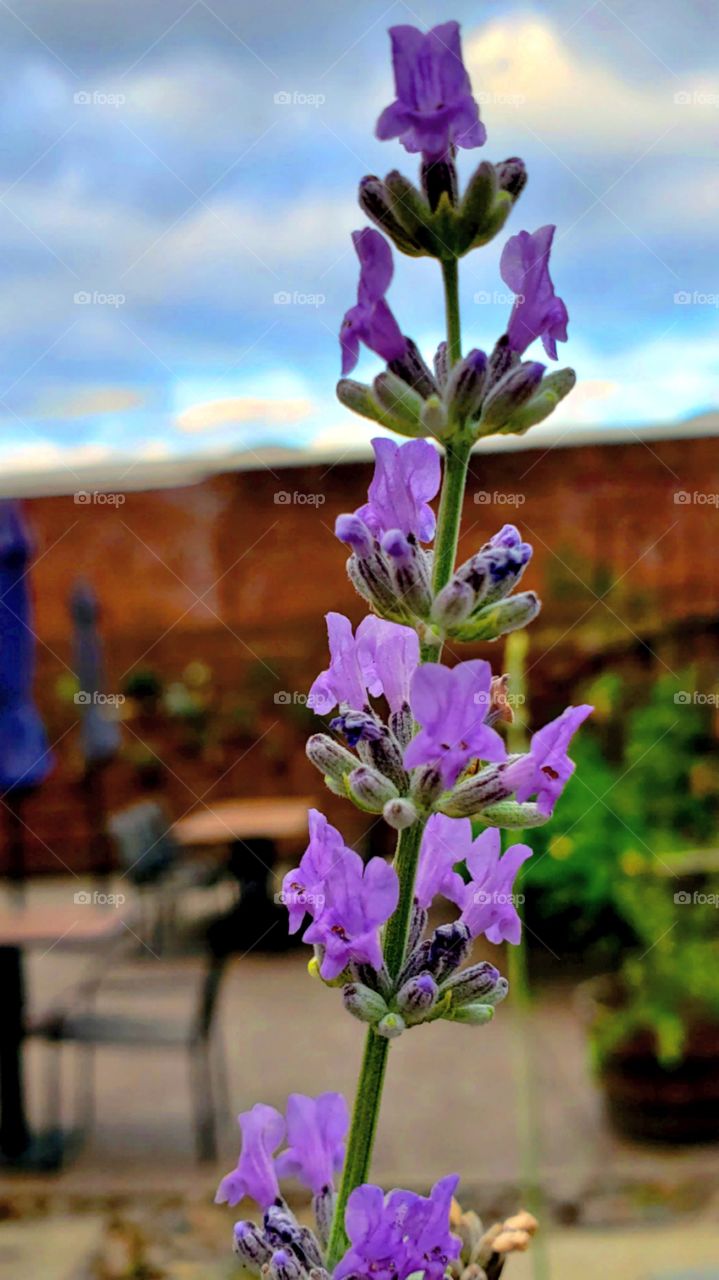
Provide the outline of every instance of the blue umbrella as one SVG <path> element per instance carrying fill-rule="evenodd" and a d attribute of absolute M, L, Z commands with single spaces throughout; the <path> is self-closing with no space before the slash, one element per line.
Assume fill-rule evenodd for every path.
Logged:
<path fill-rule="evenodd" d="M 86 768 L 91 769 L 109 762 L 116 755 L 120 742 L 119 725 L 108 715 L 108 704 L 104 699 L 103 686 L 104 680 L 101 641 L 97 627 L 99 609 L 94 591 L 88 583 L 78 581 L 74 586 L 70 602 L 70 609 L 74 625 L 73 642 L 74 666 L 80 689 L 75 699 L 82 708 L 81 741 Z"/>
<path fill-rule="evenodd" d="M 32 628 L 32 612 L 28 574 L 31 546 L 19 502 L 0 499 L 0 788 L 3 792 L 25 790 L 36 786 L 44 780 L 53 764 L 45 730 L 32 698 L 35 640 Z"/>

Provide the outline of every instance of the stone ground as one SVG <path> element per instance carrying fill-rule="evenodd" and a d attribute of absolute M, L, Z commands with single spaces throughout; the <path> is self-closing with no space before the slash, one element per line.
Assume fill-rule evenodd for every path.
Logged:
<path fill-rule="evenodd" d="M 719 1208 L 719 1149 L 644 1148 L 617 1138 L 605 1127 L 599 1095 L 588 1072 L 584 1032 L 571 983 L 544 984 L 524 1030 L 509 1004 L 482 1030 L 439 1024 L 414 1031 L 393 1044 L 373 1173 L 378 1183 L 421 1188 L 451 1169 L 461 1173 L 464 1204 L 477 1206 L 487 1218 L 516 1209 L 521 1181 L 517 1094 L 522 1038 L 529 1044 L 533 1112 L 538 1120 L 539 1168 L 552 1278 L 574 1280 L 581 1264 L 583 1280 L 609 1276 L 637 1280 L 719 1280 L 719 1233 L 711 1225 Z M 56 1176 L 0 1175 L 0 1278 L 16 1280 L 153 1279 L 215 1280 L 227 1272 L 226 1241 L 233 1214 L 210 1203 L 218 1179 L 237 1156 L 236 1129 L 229 1110 L 221 1122 L 221 1157 L 215 1168 L 194 1162 L 186 1061 L 182 1052 L 102 1049 L 97 1056 L 97 1115 L 94 1130 L 72 1163 Z M 224 1043 L 232 1111 L 240 1111 L 259 1099 L 281 1107 L 288 1093 L 340 1089 L 351 1097 L 364 1031 L 340 1009 L 339 994 L 308 978 L 302 950 L 281 955 L 246 954 L 232 960 L 222 993 L 218 1030 Z M 130 994 L 114 997 L 163 1017 L 187 1018 L 200 961 L 190 955 L 161 961 L 138 949 L 122 965 L 132 979 Z M 88 958 L 59 945 L 27 965 L 31 1009 L 43 1007 L 88 969 Z M 32 1043 L 27 1056 L 32 1116 L 41 1123 L 47 1047 Z M 38 896 L 68 895 L 78 883 L 44 883 L 32 891 Z M 528 1259 L 513 1260 L 509 1280 L 529 1278 Z M 72 1083 L 71 1050 L 64 1050 L 66 1084 Z"/>

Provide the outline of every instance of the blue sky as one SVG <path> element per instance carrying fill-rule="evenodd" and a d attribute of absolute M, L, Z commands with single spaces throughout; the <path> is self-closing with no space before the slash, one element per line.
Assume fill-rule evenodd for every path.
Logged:
<path fill-rule="evenodd" d="M 578 370 L 579 386 L 562 408 L 560 422 L 629 423 L 678 420 L 719 406 L 719 322 L 716 17 L 711 4 L 657 0 L 498 4 L 345 3 L 317 0 L 292 5 L 275 0 L 3 0 L 0 17 L 3 140 L 0 149 L 0 260 L 5 277 L 0 298 L 0 461 L 5 472 L 283 444 L 341 449 L 369 432 L 333 400 L 339 362 L 336 334 L 343 311 L 355 300 L 356 268 L 348 233 L 365 222 L 354 201 L 362 174 L 417 167 L 397 143 L 377 143 L 372 135 L 376 116 L 393 95 L 386 27 L 402 21 L 425 27 L 454 15 L 462 21 L 465 54 L 489 137 L 483 152 L 462 155 L 464 177 L 480 159 L 522 155 L 531 178 L 507 232 L 557 222 L 552 275 L 570 310 L 570 340 L 561 355 Z M 463 261 L 464 334 L 471 345 L 489 347 L 504 328 L 509 308 L 497 267 L 503 238 Z M 430 353 L 442 334 L 438 267 L 430 261 L 399 259 L 390 300 L 403 328 Z M 367 356 L 359 370 L 371 377 L 378 362 Z"/>

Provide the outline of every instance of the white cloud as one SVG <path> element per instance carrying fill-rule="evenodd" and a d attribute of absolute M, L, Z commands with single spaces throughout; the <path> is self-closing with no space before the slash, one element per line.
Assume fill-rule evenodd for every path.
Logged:
<path fill-rule="evenodd" d="M 175 420 L 180 430 L 189 433 L 198 433 L 224 427 L 248 423 L 271 426 L 295 423 L 306 417 L 312 409 L 311 401 L 304 399 L 274 399 L 255 396 L 235 396 L 192 405 L 181 412 Z"/>

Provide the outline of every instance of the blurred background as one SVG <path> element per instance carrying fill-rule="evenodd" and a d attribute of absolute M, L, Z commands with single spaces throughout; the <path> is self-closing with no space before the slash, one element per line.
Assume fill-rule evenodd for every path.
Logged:
<path fill-rule="evenodd" d="M 512 674 L 516 742 L 574 701 L 597 707 L 573 748 L 578 770 L 548 827 L 535 831 L 523 881 L 524 946 L 496 959 L 515 991 L 490 1027 L 428 1026 L 394 1045 L 374 1170 L 378 1182 L 424 1189 L 450 1168 L 461 1173 L 463 1202 L 491 1221 L 527 1202 L 546 1225 L 534 1256 L 510 1261 L 514 1276 L 717 1280 L 719 1180 L 719 722 L 717 520 L 719 423 L 716 124 L 719 95 L 712 13 L 705 4 L 573 3 L 431 6 L 156 1 L 18 0 L 0 5 L 2 39 L 0 487 L 0 1274 L 52 1280 L 210 1280 L 231 1274 L 228 1212 L 211 1206 L 217 1179 L 236 1159 L 235 1114 L 259 1099 L 280 1107 L 290 1091 L 353 1090 L 364 1033 L 307 973 L 304 948 L 290 945 L 276 890 L 306 844 L 307 807 L 315 801 L 364 855 L 391 853 L 387 830 L 325 792 L 303 749 L 316 724 L 305 694 L 326 659 L 324 612 L 363 616 L 332 532 L 336 515 L 362 504 L 370 476 L 369 425 L 336 405 L 337 327 L 357 288 L 349 231 L 364 224 L 353 195 L 364 173 L 415 169 L 411 157 L 372 138 L 375 117 L 392 96 L 386 27 L 458 18 L 493 160 L 521 154 L 531 175 L 509 229 L 558 223 L 551 272 L 572 317 L 566 355 L 580 381 L 557 415 L 523 439 L 485 442 L 471 461 L 460 554 L 464 559 L 507 521 L 535 546 L 526 581 L 545 603 L 526 640 L 462 650 Z M 511 304 L 497 271 L 503 236 L 461 268 L 465 343 L 489 348 L 504 328 Z M 427 356 L 443 336 L 437 266 L 401 260 L 389 298 Z"/>

